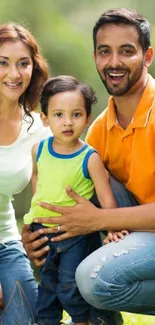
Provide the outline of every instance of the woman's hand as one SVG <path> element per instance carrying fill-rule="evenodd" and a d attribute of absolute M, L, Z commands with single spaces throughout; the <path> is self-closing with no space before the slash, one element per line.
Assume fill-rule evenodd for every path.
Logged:
<path fill-rule="evenodd" d="M 40 265 L 44 264 L 45 260 L 44 258 L 41 259 L 44 255 L 49 249 L 49 247 L 48 245 L 43 248 L 39 249 L 40 247 L 48 241 L 48 238 L 46 236 L 42 236 L 44 237 L 38 239 L 39 236 L 43 234 L 44 234 L 44 228 L 42 229 L 36 230 L 38 231 L 32 232 L 30 230 L 30 225 L 24 225 L 22 229 L 22 239 L 23 245 L 26 251 L 28 256 L 34 263 L 37 267 L 42 266 Z"/>

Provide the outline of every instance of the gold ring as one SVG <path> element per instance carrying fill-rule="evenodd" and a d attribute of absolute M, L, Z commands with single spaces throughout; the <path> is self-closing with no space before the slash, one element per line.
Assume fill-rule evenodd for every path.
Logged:
<path fill-rule="evenodd" d="M 58 232 L 62 231 L 61 230 L 60 225 L 58 225 L 57 228 Z"/>

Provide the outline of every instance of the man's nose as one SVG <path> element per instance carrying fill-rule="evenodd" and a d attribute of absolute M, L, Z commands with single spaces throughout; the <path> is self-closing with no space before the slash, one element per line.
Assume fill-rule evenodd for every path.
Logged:
<path fill-rule="evenodd" d="M 109 64 L 112 68 L 115 68 L 121 65 L 122 65 L 119 54 L 115 52 L 111 54 L 111 56 Z"/>

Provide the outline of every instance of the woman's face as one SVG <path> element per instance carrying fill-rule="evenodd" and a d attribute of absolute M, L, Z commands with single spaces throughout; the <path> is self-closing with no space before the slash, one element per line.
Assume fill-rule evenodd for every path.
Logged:
<path fill-rule="evenodd" d="M 33 68 L 33 63 L 30 51 L 26 45 L 20 41 L 12 42 L 14 41 L 5 41 L 0 47 L 0 100 L 7 99 L 11 101 L 19 101 L 20 96 L 23 94 L 29 85 L 31 80 Z"/>

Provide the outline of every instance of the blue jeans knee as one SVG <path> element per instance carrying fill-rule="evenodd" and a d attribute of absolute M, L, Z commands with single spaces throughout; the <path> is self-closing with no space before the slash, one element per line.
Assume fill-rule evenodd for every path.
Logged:
<path fill-rule="evenodd" d="M 10 325 L 10 319 L 13 324 L 26 324 L 34 322 L 34 317 L 36 304 L 37 294 L 37 287 L 30 264 L 22 244 L 20 241 L 11 241 L 0 245 L 0 282 L 2 286 L 3 297 L 4 301 L 4 308 L 0 314 L 0 324 Z"/>

